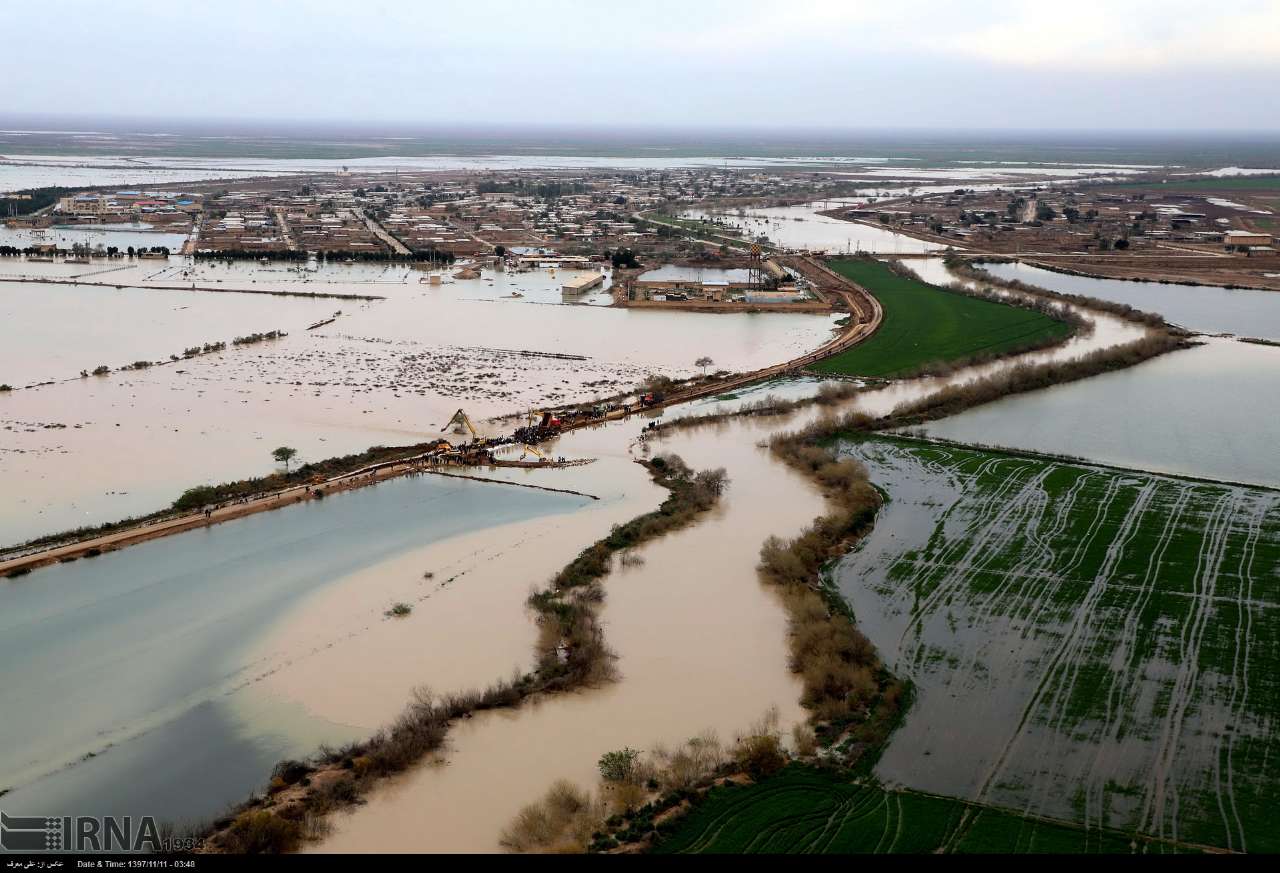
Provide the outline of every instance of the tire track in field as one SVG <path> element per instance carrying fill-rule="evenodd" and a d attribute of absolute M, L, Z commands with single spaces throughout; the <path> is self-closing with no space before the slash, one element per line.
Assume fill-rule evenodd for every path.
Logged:
<path fill-rule="evenodd" d="M 1028 701 L 1023 705 L 1020 717 L 996 761 L 988 768 L 974 798 L 980 802 L 986 802 L 993 785 L 1025 736 L 1027 727 L 1047 692 L 1050 682 L 1073 640 L 1080 632 L 1081 626 L 1101 593 L 1101 586 L 1094 584 L 1087 593 L 1080 607 L 1076 609 L 1073 619 L 1063 636 L 1063 640 L 1053 652 L 1037 686 Z M 1087 534 L 1078 546 L 1074 563 L 1078 564 L 1101 528 L 1118 491 L 1118 482 L 1114 478 L 1110 483 L 1106 494 L 1099 505 Z"/>
<path fill-rule="evenodd" d="M 1016 534 L 1016 526 L 1009 523 L 1010 517 L 1024 511 L 1023 495 L 1042 486 L 1049 470 L 1043 470 L 1028 482 L 1021 482 L 1010 476 L 994 494 L 974 512 L 970 513 L 971 518 L 965 533 L 978 533 L 971 538 L 958 538 L 952 547 L 943 549 L 938 557 L 917 562 L 915 569 L 927 580 L 940 571 L 941 576 L 932 592 L 918 604 L 911 621 L 903 630 L 898 642 L 898 650 L 905 658 L 908 635 L 915 634 L 916 643 L 908 663 L 917 664 L 925 646 L 923 631 L 925 618 L 933 616 L 936 606 L 958 591 L 962 594 L 970 578 L 995 560 Z M 995 502 L 1002 506 L 989 521 L 984 521 L 985 511 Z M 1014 472 L 1019 473 L 1032 469 L 1032 465 L 1021 465 Z M 961 505 L 963 498 L 952 507 Z M 1016 489 L 1018 493 L 1005 496 Z M 986 555 L 978 559 L 974 555 Z"/>
<path fill-rule="evenodd" d="M 1069 513 L 1079 489 L 1079 477 L 1059 504 L 1053 504 L 1057 510 L 1048 529 L 1041 531 L 1041 523 L 1048 514 L 1051 506 L 1051 495 L 1045 487 L 1037 488 L 1027 508 L 1025 524 L 1020 528 L 1027 544 L 1022 550 L 1024 557 L 1003 573 L 999 582 L 983 599 L 982 603 L 968 623 L 970 627 L 985 627 L 994 622 L 998 608 L 1013 598 L 1013 611 L 1007 615 L 1012 629 L 1016 630 L 1024 620 L 1017 612 L 1018 604 L 1027 602 L 1036 588 L 1041 594 L 1053 590 L 1056 577 L 1051 572 L 1055 556 L 1052 544 L 1066 527 Z M 969 656 L 953 672 L 962 675 L 971 675 L 978 666 L 978 656 L 985 647 L 974 647 L 969 650 Z M 988 639 L 994 644 L 998 641 L 1003 646 L 1006 639 L 993 633 Z M 1018 585 L 1026 586 L 1016 594 L 1011 590 Z M 1026 627 L 1018 636 L 1025 640 Z M 1026 658 L 1013 658 L 1025 662 Z"/>
<path fill-rule="evenodd" d="M 1069 737 L 1072 697 L 1090 648 L 1099 639 L 1095 629 L 1104 617 L 1099 607 L 1121 562 L 1124 552 L 1136 535 L 1142 520 L 1157 491 L 1157 484 L 1153 479 L 1140 488 L 1134 501 L 1107 547 L 1085 597 L 1076 612 L 1081 621 L 1074 623 L 1075 629 L 1060 648 L 1061 659 L 1046 678 L 1053 691 L 1040 717 L 1050 736 L 1048 757 L 1055 760 L 1064 760 L 1061 750 L 1063 742 L 1073 743 L 1079 740 Z M 1085 800 L 1082 818 L 1087 830 L 1090 820 L 1090 803 L 1089 780 L 1084 780 Z M 1042 815 L 1051 785 L 1045 782 L 1035 812 Z"/>
<path fill-rule="evenodd" d="M 1020 617 L 1023 629 L 1019 635 L 1024 651 L 1032 633 L 1041 627 L 1045 622 L 1038 617 L 1058 592 L 1059 584 L 1062 580 L 1062 574 L 1050 568 L 1045 584 L 1037 595 L 1028 601 Z M 1065 533 L 1071 514 L 1080 495 L 1092 480 L 1100 477 L 1092 471 L 1084 471 L 1071 486 L 1060 505 L 1055 507 L 1058 514 L 1052 529 L 1045 535 L 1051 548 L 1054 541 Z"/>
<path fill-rule="evenodd" d="M 1239 563 L 1236 612 L 1236 643 L 1233 654 L 1231 674 L 1231 693 L 1226 706 L 1228 723 L 1217 734 L 1215 761 L 1215 777 L 1221 787 L 1223 764 L 1225 760 L 1226 781 L 1225 794 L 1228 802 L 1223 804 L 1223 790 L 1218 790 L 1219 810 L 1227 837 L 1228 848 L 1234 848 L 1233 841 L 1238 838 L 1240 851 L 1247 851 L 1247 841 L 1243 819 L 1240 814 L 1235 792 L 1234 748 L 1240 725 L 1248 719 L 1249 667 L 1254 620 L 1255 561 L 1263 524 L 1277 501 L 1254 499 Z"/>
<path fill-rule="evenodd" d="M 1166 834 L 1166 820 L 1173 839 L 1177 839 L 1180 796 L 1178 784 L 1172 777 L 1174 758 L 1179 746 L 1186 713 L 1191 705 L 1200 671 L 1200 649 L 1213 605 L 1212 598 L 1226 546 L 1232 495 L 1228 493 L 1218 499 L 1208 519 L 1206 543 L 1197 556 L 1197 565 L 1191 580 L 1194 597 L 1189 604 L 1192 611 L 1179 636 L 1180 654 L 1177 672 L 1170 693 L 1170 699 L 1161 726 L 1154 764 L 1148 779 L 1141 829 L 1160 837 Z"/>
<path fill-rule="evenodd" d="M 1130 714 L 1120 708 L 1123 701 L 1135 698 L 1140 684 L 1146 681 L 1142 668 L 1139 632 L 1142 626 L 1142 618 L 1158 587 L 1160 569 L 1194 491 L 1192 486 L 1181 483 L 1171 506 L 1164 510 L 1165 519 L 1160 533 L 1151 549 L 1142 579 L 1133 595 L 1135 599 L 1128 611 L 1116 647 L 1115 659 L 1122 668 L 1111 670 L 1111 681 L 1107 690 L 1103 723 L 1090 770 L 1093 774 L 1102 774 L 1108 756 L 1120 742 L 1121 734 Z M 1105 780 L 1096 776 L 1086 783 L 1086 811 L 1091 803 L 1100 808 L 1099 825 L 1106 826 L 1105 793 Z M 1089 827 L 1087 815 L 1084 824 Z"/>

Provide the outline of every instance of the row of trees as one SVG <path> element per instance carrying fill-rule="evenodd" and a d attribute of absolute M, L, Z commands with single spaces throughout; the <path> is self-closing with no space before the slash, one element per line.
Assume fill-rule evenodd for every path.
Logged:
<path fill-rule="evenodd" d="M 8 217 L 33 214 L 53 204 L 62 197 L 75 193 L 78 189 L 59 187 L 43 187 L 14 192 L 0 197 L 0 217 Z"/>
<path fill-rule="evenodd" d="M 378 251 L 360 251 L 352 252 L 339 250 L 314 252 L 322 260 L 352 260 L 364 262 L 409 262 L 426 261 L 451 265 L 455 260 L 455 255 L 450 252 L 430 248 L 411 250 L 407 255 L 386 250 Z M 311 254 L 305 251 L 237 249 L 197 250 L 195 257 L 201 260 L 256 260 L 264 258 L 274 261 L 306 261 Z"/>
<path fill-rule="evenodd" d="M 124 256 L 133 257 L 145 253 L 158 253 L 166 255 L 171 254 L 171 250 L 166 246 L 138 247 L 130 246 L 123 250 L 116 246 L 110 246 L 103 248 L 94 248 L 84 244 L 76 243 L 68 251 L 76 255 L 84 255 L 97 254 L 109 257 L 119 257 Z M 0 245 L 0 255 L 9 257 L 40 254 L 48 249 L 44 247 L 32 246 L 19 247 L 8 245 Z"/>

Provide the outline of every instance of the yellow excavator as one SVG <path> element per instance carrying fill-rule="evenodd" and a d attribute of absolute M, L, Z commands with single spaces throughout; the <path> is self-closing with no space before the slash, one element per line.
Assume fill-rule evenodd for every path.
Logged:
<path fill-rule="evenodd" d="M 540 450 L 535 446 L 527 443 L 522 445 L 523 450 L 520 456 L 519 460 L 524 460 L 527 454 L 533 453 L 541 462 L 548 462 L 550 459 Z"/>
<path fill-rule="evenodd" d="M 444 426 L 448 428 L 456 425 L 455 432 L 461 434 L 464 430 L 469 432 L 474 442 L 478 444 L 483 445 L 487 440 L 480 436 L 472 421 L 463 409 L 459 408 Z"/>

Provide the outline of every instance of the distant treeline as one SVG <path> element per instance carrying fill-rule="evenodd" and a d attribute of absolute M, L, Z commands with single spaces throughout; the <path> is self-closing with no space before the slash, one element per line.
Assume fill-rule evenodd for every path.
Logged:
<path fill-rule="evenodd" d="M 80 189 L 76 189 L 61 187 L 43 187 L 14 192 L 6 196 L 0 196 L 0 217 L 5 217 L 32 214 L 53 204 L 62 197 L 77 193 Z"/>
<path fill-rule="evenodd" d="M 455 261 L 454 253 L 432 249 L 416 249 L 407 254 L 394 253 L 386 250 L 357 252 L 335 251 L 308 252 L 304 251 L 268 251 L 233 249 L 199 250 L 195 252 L 195 259 L 210 260 L 259 260 L 304 262 L 312 255 L 324 260 L 371 262 L 411 262 L 426 261 L 449 264 Z"/>
<path fill-rule="evenodd" d="M 131 257 L 145 253 L 160 253 L 166 255 L 171 254 L 171 250 L 166 246 L 137 247 L 130 246 L 123 250 L 116 246 L 107 246 L 100 252 L 107 257 Z M 7 245 L 0 245 L 0 256 L 13 257 L 24 255 L 35 255 L 42 254 L 48 251 L 47 247 L 32 246 L 18 247 Z M 75 244 L 69 249 L 55 248 L 55 252 L 77 255 L 93 255 L 98 251 L 84 244 Z"/>
<path fill-rule="evenodd" d="M 586 184 L 581 182 L 534 182 L 521 178 L 517 178 L 504 181 L 482 181 L 476 185 L 477 193 L 512 193 L 544 199 L 553 199 L 564 195 L 585 193 L 589 190 Z"/>

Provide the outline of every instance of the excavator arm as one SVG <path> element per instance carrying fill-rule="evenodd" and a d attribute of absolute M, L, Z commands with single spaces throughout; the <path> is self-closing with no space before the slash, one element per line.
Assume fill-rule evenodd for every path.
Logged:
<path fill-rule="evenodd" d="M 473 439 L 478 439 L 479 435 L 471 420 L 464 410 L 459 408 L 447 423 L 445 427 L 447 428 L 456 424 L 463 426 L 469 431 Z"/>

